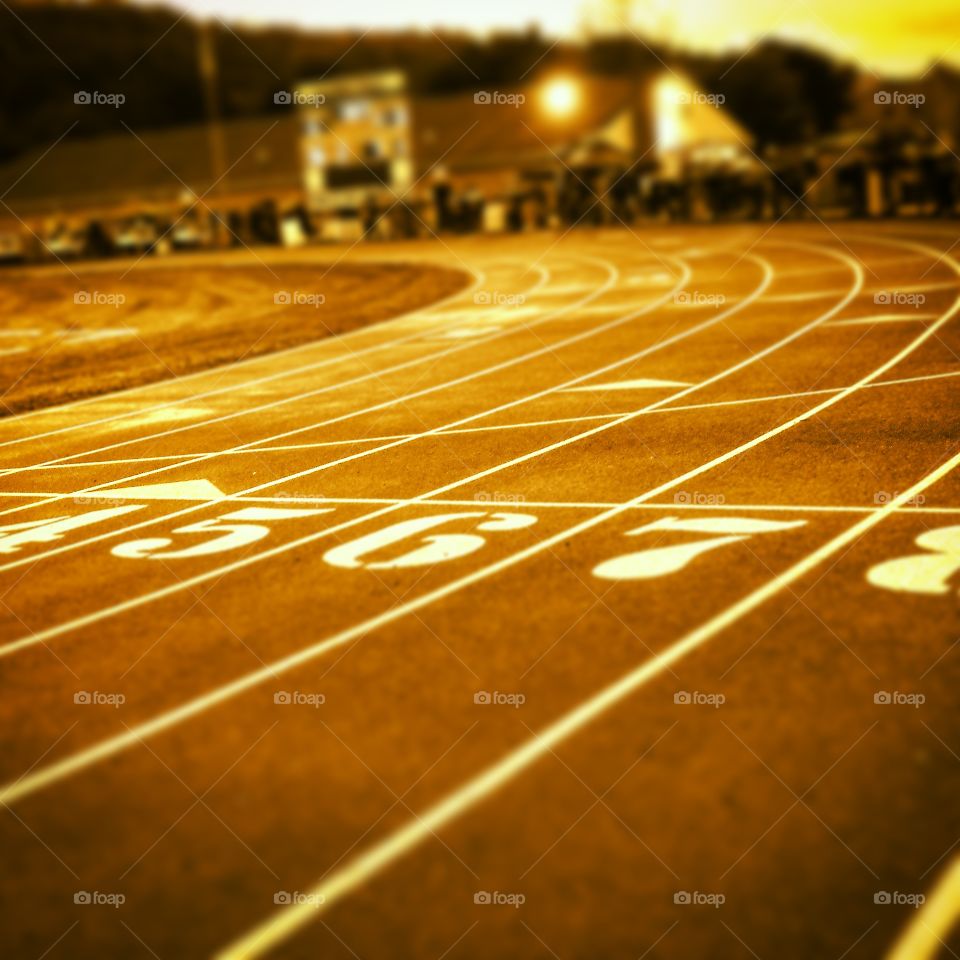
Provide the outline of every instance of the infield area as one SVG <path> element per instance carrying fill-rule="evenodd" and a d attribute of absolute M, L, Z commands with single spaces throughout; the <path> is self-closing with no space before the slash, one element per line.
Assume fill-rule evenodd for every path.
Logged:
<path fill-rule="evenodd" d="M 460 271 L 444 298 L 338 335 L 247 357 L 217 351 L 217 366 L 0 419 L 0 649 L 2 737 L 3 956 L 22 958 L 563 958 L 795 958 L 799 960 L 920 960 L 960 954 L 960 726 L 955 701 L 960 672 L 960 256 L 952 223 L 896 222 L 625 230 L 388 245 L 266 255 L 270 269 L 296 271 L 284 335 L 336 304 L 317 301 L 325 268 Z M 32 348 L 0 358 L 13 386 L 42 353 Z M 273 289 L 263 266 L 237 255 L 236 281 Z M 219 304 L 243 328 L 243 287 Z M 118 307 L 116 327 L 137 324 Z"/>

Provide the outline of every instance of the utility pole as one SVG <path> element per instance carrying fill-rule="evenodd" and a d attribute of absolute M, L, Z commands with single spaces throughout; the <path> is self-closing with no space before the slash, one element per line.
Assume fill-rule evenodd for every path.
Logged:
<path fill-rule="evenodd" d="M 226 170 L 225 147 L 218 92 L 218 68 L 212 22 L 208 20 L 198 24 L 197 47 L 199 71 L 204 90 L 204 95 L 208 134 L 208 145 L 211 174 L 211 192 L 222 192 L 225 186 Z"/>

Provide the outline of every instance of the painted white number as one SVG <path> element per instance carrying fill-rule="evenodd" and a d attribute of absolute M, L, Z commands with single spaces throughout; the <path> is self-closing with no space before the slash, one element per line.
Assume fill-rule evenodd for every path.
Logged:
<path fill-rule="evenodd" d="M 61 539 L 65 533 L 82 527 L 100 522 L 137 510 L 142 509 L 142 505 L 128 505 L 92 511 L 76 516 L 58 517 L 24 522 L 0 527 L 0 554 L 9 554 L 17 552 L 25 545 L 39 543 L 48 543 Z"/>
<path fill-rule="evenodd" d="M 609 580 L 631 580 L 656 578 L 681 570 L 699 555 L 732 543 L 745 540 L 756 534 L 786 530 L 804 525 L 805 521 L 771 521 L 733 517 L 687 518 L 666 517 L 628 532 L 627 537 L 656 532 L 674 532 L 718 534 L 708 539 L 651 548 L 623 555 L 600 563 L 593 570 L 594 576 Z"/>
<path fill-rule="evenodd" d="M 402 521 L 329 550 L 324 554 L 324 560 L 333 566 L 348 569 L 364 568 L 374 570 L 401 569 L 430 565 L 466 556 L 483 546 L 486 538 L 472 533 L 438 533 L 420 538 L 420 545 L 392 559 L 370 560 L 366 558 L 388 547 L 455 520 L 487 517 L 486 512 L 462 512 L 445 514 Z M 537 518 L 529 515 L 510 513 L 495 513 L 489 520 L 476 524 L 475 530 L 493 532 L 521 529 L 536 524 Z"/>
<path fill-rule="evenodd" d="M 875 586 L 893 591 L 937 595 L 943 595 L 951 590 L 950 580 L 960 571 L 960 526 L 952 526 L 926 532 L 917 537 L 915 542 L 917 546 L 929 552 L 902 557 L 875 565 L 867 573 L 868 582 Z"/>
<path fill-rule="evenodd" d="M 201 521 L 173 530 L 174 534 L 213 533 L 221 535 L 184 549 L 162 552 L 173 541 L 168 537 L 147 538 L 126 542 L 113 548 L 112 554 L 119 557 L 138 559 L 176 559 L 193 558 L 237 549 L 262 539 L 270 532 L 269 527 L 255 521 L 271 521 L 303 517 L 332 512 L 332 508 L 314 509 L 299 509 L 252 507 L 231 512 L 221 517 Z M 237 523 L 226 523 L 222 521 L 242 521 Z"/>

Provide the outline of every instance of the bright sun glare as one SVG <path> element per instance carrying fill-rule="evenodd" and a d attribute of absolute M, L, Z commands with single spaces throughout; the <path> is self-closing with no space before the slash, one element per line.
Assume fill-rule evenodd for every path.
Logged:
<path fill-rule="evenodd" d="M 571 78 L 557 78 L 548 82 L 543 90 L 542 101 L 547 112 L 556 117 L 564 117 L 574 113 L 579 104 L 580 94 L 578 85 Z"/>

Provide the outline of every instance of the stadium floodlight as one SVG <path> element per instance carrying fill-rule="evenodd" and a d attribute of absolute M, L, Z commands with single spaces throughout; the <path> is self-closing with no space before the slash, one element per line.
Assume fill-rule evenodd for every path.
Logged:
<path fill-rule="evenodd" d="M 565 76 L 550 79 L 541 90 L 541 104 L 546 113 L 555 118 L 563 118 L 572 114 L 578 109 L 581 99 L 581 89 L 579 84 L 572 78 Z"/>

